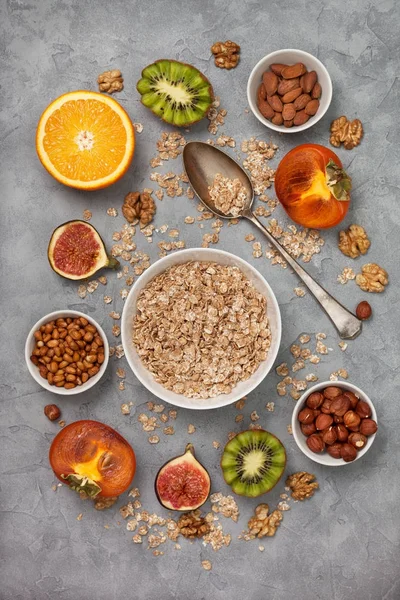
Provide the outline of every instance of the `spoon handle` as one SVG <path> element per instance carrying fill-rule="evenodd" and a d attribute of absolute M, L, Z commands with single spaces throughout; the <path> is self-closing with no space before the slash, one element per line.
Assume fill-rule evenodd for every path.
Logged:
<path fill-rule="evenodd" d="M 333 323 L 342 339 L 353 339 L 361 332 L 362 326 L 362 322 L 334 298 L 307 273 L 300 265 L 280 244 L 249 209 L 242 215 L 248 219 L 262 231 L 272 245 L 276 248 L 318 301 Z"/>

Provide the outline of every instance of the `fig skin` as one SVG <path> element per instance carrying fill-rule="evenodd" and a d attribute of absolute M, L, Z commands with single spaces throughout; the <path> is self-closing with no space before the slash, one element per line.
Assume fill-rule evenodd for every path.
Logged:
<path fill-rule="evenodd" d="M 195 456 L 193 444 L 189 443 L 186 447 L 184 453 L 167 461 L 159 470 L 155 479 L 155 491 L 157 499 L 163 507 L 169 510 L 173 510 L 183 512 L 187 512 L 201 507 L 209 497 L 211 488 L 211 480 L 208 472 Z M 162 491 L 158 488 L 158 484 L 168 468 L 172 470 L 175 468 L 178 469 L 185 464 L 192 466 L 193 472 L 198 471 L 197 483 L 203 487 L 201 491 L 200 499 L 189 504 L 189 502 L 178 505 L 172 500 L 162 496 Z M 176 492 L 172 486 L 172 492 Z M 171 472 L 171 481 L 173 476 Z"/>
<path fill-rule="evenodd" d="M 134 451 L 128 442 L 116 431 L 107 425 L 96 421 L 88 420 L 81 420 L 68 425 L 59 432 L 52 442 L 49 453 L 50 464 L 56 476 L 61 482 L 66 483 L 65 477 L 74 474 L 87 477 L 102 489 L 95 498 L 105 498 L 119 496 L 131 485 L 136 469 L 136 460 Z"/>

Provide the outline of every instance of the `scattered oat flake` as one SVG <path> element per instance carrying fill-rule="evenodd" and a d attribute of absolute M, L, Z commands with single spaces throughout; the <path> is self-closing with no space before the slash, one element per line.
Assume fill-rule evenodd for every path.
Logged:
<path fill-rule="evenodd" d="M 166 435 L 174 435 L 175 432 L 174 427 L 170 426 L 163 428 L 163 433 Z"/>
<path fill-rule="evenodd" d="M 279 396 L 285 396 L 287 392 L 285 383 L 283 382 L 279 382 L 277 385 L 277 392 Z"/>
<path fill-rule="evenodd" d="M 117 209 L 113 208 L 108 208 L 107 211 L 107 215 L 112 217 L 116 217 L 118 216 L 118 212 Z"/>
<path fill-rule="evenodd" d="M 124 403 L 122 404 L 121 405 L 121 410 L 122 414 L 126 415 L 130 415 L 130 408 L 129 404 L 125 403 Z"/>
<path fill-rule="evenodd" d="M 111 311 L 109 314 L 110 317 L 115 320 L 119 320 L 121 317 L 120 313 L 114 312 L 116 311 Z"/>
<path fill-rule="evenodd" d="M 290 424 L 288 425 L 287 426 L 287 430 L 290 435 L 294 434 L 293 433 L 291 424 Z"/>
<path fill-rule="evenodd" d="M 342 271 L 337 277 L 337 281 L 343 285 L 344 285 L 350 280 L 354 280 L 356 276 L 356 275 L 353 269 L 349 267 L 345 267 Z"/>
<path fill-rule="evenodd" d="M 117 377 L 121 378 L 125 378 L 126 377 L 126 373 L 124 369 L 119 367 L 116 371 Z"/>
<path fill-rule="evenodd" d="M 115 346 L 115 354 L 118 359 L 122 358 L 125 354 L 122 344 L 118 344 L 120 345 Z"/>
<path fill-rule="evenodd" d="M 210 561 L 208 560 L 203 560 L 201 563 L 204 570 L 209 571 L 212 569 L 212 565 Z"/>
<path fill-rule="evenodd" d="M 121 329 L 120 326 L 116 325 L 115 324 L 112 328 L 112 333 L 115 337 L 119 337 L 121 333 Z"/>
<path fill-rule="evenodd" d="M 328 349 L 326 345 L 320 340 L 318 340 L 316 346 L 316 352 L 317 352 L 324 355 L 328 354 Z"/>
<path fill-rule="evenodd" d="M 160 440 L 159 436 L 155 435 L 153 435 L 149 437 L 148 440 L 150 444 L 158 444 Z"/>
<path fill-rule="evenodd" d="M 307 374 L 305 378 L 307 382 L 314 382 L 318 380 L 318 376 L 315 376 L 317 375 L 310 373 L 312 374 Z"/>
<path fill-rule="evenodd" d="M 294 293 L 295 291 L 296 296 L 300 297 L 304 297 L 306 293 L 304 289 L 299 287 L 295 287 L 297 288 L 294 288 Z"/>
<path fill-rule="evenodd" d="M 112 301 L 112 297 L 110 296 L 104 295 L 103 299 L 105 304 L 110 304 Z"/>
<path fill-rule="evenodd" d="M 267 411 L 272 412 L 274 411 L 275 403 L 273 402 L 268 402 L 265 407 Z"/>
<path fill-rule="evenodd" d="M 124 391 L 125 389 L 125 381 L 123 380 L 118 383 L 118 388 L 120 391 Z"/>
<path fill-rule="evenodd" d="M 238 410 L 242 410 L 244 408 L 246 400 L 247 399 L 243 398 L 239 400 L 235 403 L 235 408 Z"/>
<path fill-rule="evenodd" d="M 84 298 L 85 298 L 87 294 L 87 290 L 86 286 L 82 284 L 82 285 L 79 286 L 77 292 L 79 297 L 83 299 Z"/>
<path fill-rule="evenodd" d="M 125 300 L 127 298 L 128 294 L 129 293 L 127 289 L 124 288 L 120 290 L 120 294 L 122 299 Z"/>
<path fill-rule="evenodd" d="M 305 344 L 309 342 L 311 339 L 310 335 L 306 334 L 304 334 L 299 337 L 299 340 L 301 344 Z"/>
<path fill-rule="evenodd" d="M 259 420 L 260 417 L 259 416 L 256 411 L 253 411 L 250 415 L 250 417 L 251 421 L 255 422 L 255 421 Z"/>
<path fill-rule="evenodd" d="M 83 513 L 80 513 L 76 518 L 77 521 L 81 521 L 83 517 Z"/>
<path fill-rule="evenodd" d="M 235 422 L 239 422 L 243 421 L 244 417 L 244 415 L 243 414 L 239 414 L 235 416 Z"/>
<path fill-rule="evenodd" d="M 245 241 L 247 242 L 251 242 L 255 240 L 255 236 L 252 234 L 247 234 L 245 237 Z"/>
<path fill-rule="evenodd" d="M 289 371 L 287 363 L 283 362 L 285 363 L 282 363 L 276 367 L 276 373 L 280 376 L 286 377 L 289 373 Z"/>
<path fill-rule="evenodd" d="M 338 345 L 343 352 L 347 350 L 348 344 L 346 342 L 342 341 L 338 343 Z"/>
<path fill-rule="evenodd" d="M 259 545 L 258 548 L 260 552 L 263 552 L 265 549 L 266 548 L 262 545 Z"/>
<path fill-rule="evenodd" d="M 135 123 L 133 124 L 135 129 L 138 134 L 142 133 L 143 129 L 143 125 L 140 123 Z"/>
<path fill-rule="evenodd" d="M 286 511 L 290 510 L 290 506 L 287 502 L 283 500 L 284 501 L 280 501 L 277 505 L 277 509 L 281 511 Z"/>
<path fill-rule="evenodd" d="M 92 217 L 92 212 L 90 210 L 86 209 L 83 212 L 83 218 L 87 221 L 89 221 Z"/>
<path fill-rule="evenodd" d="M 219 442 L 215 440 L 212 442 L 212 446 L 216 449 L 219 449 L 220 447 L 220 442 Z"/>
<path fill-rule="evenodd" d="M 188 424 L 187 430 L 188 434 L 192 434 L 196 431 L 196 427 L 192 424 Z"/>
<path fill-rule="evenodd" d="M 66 425 L 66 421 L 64 420 L 60 420 L 58 423 L 59 427 L 62 428 Z"/>
<path fill-rule="evenodd" d="M 176 419 L 177 417 L 177 410 L 173 409 L 171 410 L 169 410 L 168 414 L 171 419 Z"/>

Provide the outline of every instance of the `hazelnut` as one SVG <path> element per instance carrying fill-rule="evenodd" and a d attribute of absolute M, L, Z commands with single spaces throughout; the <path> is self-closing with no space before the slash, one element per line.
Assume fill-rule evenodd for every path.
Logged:
<path fill-rule="evenodd" d="M 332 401 L 332 399 L 325 399 L 322 405 L 321 406 L 321 412 L 325 414 L 330 414 L 330 408 Z"/>
<path fill-rule="evenodd" d="M 337 438 L 337 434 L 334 426 L 330 426 L 322 432 L 322 438 L 325 444 L 330 445 L 334 444 L 336 442 Z"/>
<path fill-rule="evenodd" d="M 321 413 L 316 419 L 315 423 L 317 431 L 318 430 L 323 430 L 331 426 L 333 422 L 333 419 L 331 415 L 329 415 Z"/>
<path fill-rule="evenodd" d="M 359 432 L 355 432 L 350 434 L 348 439 L 348 443 L 352 444 L 357 450 L 364 448 L 367 442 L 367 437 Z"/>
<path fill-rule="evenodd" d="M 359 398 L 352 392 L 347 390 L 343 390 L 343 395 L 347 397 L 350 401 L 351 405 L 351 409 L 354 410 L 359 400 Z"/>
<path fill-rule="evenodd" d="M 359 427 L 361 419 L 359 415 L 355 412 L 350 410 L 351 411 L 346 412 L 344 416 L 344 424 L 346 427 L 351 429 Z"/>
<path fill-rule="evenodd" d="M 307 406 L 312 409 L 318 409 L 322 404 L 324 400 L 324 396 L 320 393 L 319 392 L 315 392 L 311 394 L 307 398 L 306 402 Z"/>
<path fill-rule="evenodd" d="M 350 401 L 346 396 L 342 395 L 340 395 L 332 401 L 330 408 L 330 412 L 337 416 L 342 417 L 344 416 L 347 411 L 349 411 L 351 405 Z"/>
<path fill-rule="evenodd" d="M 355 411 L 362 419 L 370 417 L 372 413 L 369 405 L 367 402 L 360 400 L 357 404 Z"/>
<path fill-rule="evenodd" d="M 361 422 L 359 429 L 360 433 L 366 436 L 373 435 L 377 430 L 377 424 L 373 419 L 365 418 L 367 419 L 362 419 Z"/>
<path fill-rule="evenodd" d="M 357 455 L 357 451 L 355 447 L 352 445 L 348 443 L 344 443 L 341 447 L 341 458 L 346 462 L 350 462 L 356 459 Z"/>
<path fill-rule="evenodd" d="M 342 395 L 342 390 L 339 388 L 335 386 L 329 386 L 323 390 L 323 394 L 326 398 L 333 399 L 341 395 Z"/>
<path fill-rule="evenodd" d="M 301 423 L 305 424 L 312 423 L 314 420 L 314 411 L 307 407 L 300 411 L 298 415 L 298 419 Z"/>
<path fill-rule="evenodd" d="M 313 434 L 307 438 L 306 443 L 308 447 L 312 452 L 317 453 L 321 453 L 324 449 L 325 445 L 321 435 L 319 434 Z"/>
<path fill-rule="evenodd" d="M 356 316 L 361 320 L 366 320 L 370 318 L 372 314 L 372 310 L 371 307 L 367 301 L 363 301 L 358 304 L 358 305 L 356 309 Z"/>
<path fill-rule="evenodd" d="M 52 405 L 46 405 L 44 408 L 44 413 L 47 418 L 52 421 L 56 420 L 61 416 L 61 412 L 58 406 L 54 404 L 50 404 Z"/>
<path fill-rule="evenodd" d="M 316 432 L 316 430 L 315 423 L 313 422 L 311 423 L 306 423 L 308 424 L 301 423 L 301 429 L 302 433 L 306 436 L 308 436 Z"/>
<path fill-rule="evenodd" d="M 331 445 L 326 448 L 328 454 L 334 458 L 341 458 L 341 450 L 342 444 L 337 442 Z"/>
<path fill-rule="evenodd" d="M 347 428 L 342 424 L 337 424 L 336 427 L 337 440 L 340 442 L 347 442 L 349 434 Z"/>

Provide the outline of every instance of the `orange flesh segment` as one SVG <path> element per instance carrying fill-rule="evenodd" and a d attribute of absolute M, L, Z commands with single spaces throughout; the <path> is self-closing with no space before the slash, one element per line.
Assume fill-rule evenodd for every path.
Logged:
<path fill-rule="evenodd" d="M 53 252 L 53 258 L 55 267 L 61 271 L 73 275 L 80 275 L 91 271 L 96 262 L 101 251 L 101 247 L 98 242 L 92 230 L 83 224 L 78 224 L 70 225 L 61 234 L 57 240 Z"/>
<path fill-rule="evenodd" d="M 106 104 L 93 99 L 85 100 L 72 100 L 65 103 L 51 114 L 46 122 L 43 146 L 50 161 L 60 174 L 70 179 L 84 182 L 93 181 L 106 177 L 114 173 L 124 158 L 127 144 L 127 134 L 123 123 L 119 115 Z"/>

